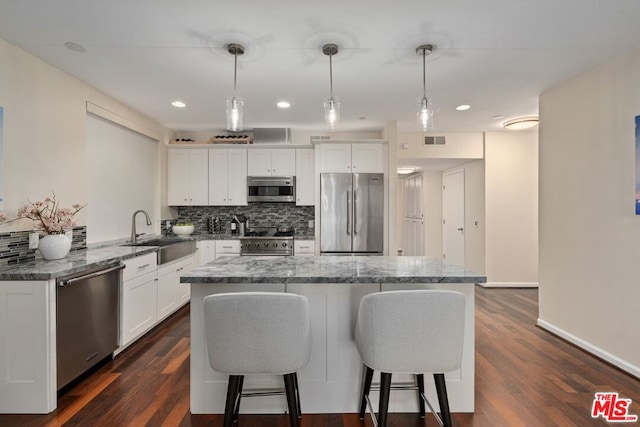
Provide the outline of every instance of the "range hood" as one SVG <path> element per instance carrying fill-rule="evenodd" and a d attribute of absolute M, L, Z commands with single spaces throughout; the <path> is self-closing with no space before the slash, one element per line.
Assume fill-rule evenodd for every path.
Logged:
<path fill-rule="evenodd" d="M 290 128 L 253 128 L 253 144 L 291 144 L 290 137 Z"/>

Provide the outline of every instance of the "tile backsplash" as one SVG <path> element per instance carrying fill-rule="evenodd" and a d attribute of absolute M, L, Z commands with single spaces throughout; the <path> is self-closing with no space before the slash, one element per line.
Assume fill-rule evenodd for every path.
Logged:
<path fill-rule="evenodd" d="M 6 232 L 0 233 L 0 266 L 14 264 L 31 261 L 41 257 L 40 253 L 34 249 L 29 249 L 29 235 L 34 231 L 20 231 L 16 232 Z M 86 226 L 74 227 L 73 234 L 72 245 L 71 250 L 86 249 Z"/>
<path fill-rule="evenodd" d="M 195 227 L 195 233 L 208 233 L 208 217 L 218 217 L 221 221 L 223 233 L 229 233 L 231 221 L 234 214 L 242 214 L 249 218 L 249 227 L 264 227 L 291 226 L 295 228 L 297 232 L 303 233 L 311 231 L 308 227 L 310 220 L 314 220 L 315 210 L 314 206 L 298 206 L 288 203 L 249 203 L 249 206 L 178 206 L 178 219 L 169 221 L 173 224 L 178 221 L 187 221 L 193 223 Z M 163 234 L 168 232 L 165 226 L 166 221 L 162 221 Z"/>

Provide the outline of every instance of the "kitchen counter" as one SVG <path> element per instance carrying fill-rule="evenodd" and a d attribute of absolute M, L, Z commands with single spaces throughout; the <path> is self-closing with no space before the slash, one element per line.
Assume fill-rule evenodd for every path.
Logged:
<path fill-rule="evenodd" d="M 157 251 L 157 247 L 110 246 L 91 249 L 80 250 L 70 252 L 64 259 L 46 261 L 48 260 L 39 259 L 25 263 L 3 266 L 0 270 L 0 281 L 17 280 L 45 280 L 54 279 L 85 270 L 89 268 L 106 265 L 148 253 Z"/>
<path fill-rule="evenodd" d="M 355 283 L 485 283 L 487 278 L 456 265 L 446 264 L 441 259 L 422 257 L 349 256 L 270 257 L 246 256 L 237 258 L 228 258 L 223 261 L 214 261 L 181 277 L 182 283 Z"/>
<path fill-rule="evenodd" d="M 359 304 L 362 297 L 371 293 L 395 290 L 422 289 L 456 290 L 466 296 L 465 331 L 461 369 L 446 374 L 451 412 L 474 412 L 475 345 L 474 340 L 475 283 L 486 283 L 486 277 L 458 266 L 444 263 L 438 259 L 422 257 L 350 256 L 309 256 L 305 257 L 242 257 L 218 259 L 181 277 L 181 282 L 191 284 L 191 318 L 190 409 L 192 413 L 223 413 L 228 377 L 211 369 L 208 360 L 204 326 L 203 299 L 208 295 L 230 292 L 284 292 L 305 295 L 309 300 L 312 332 L 311 357 L 309 363 L 298 372 L 302 413 L 353 413 L 358 411 L 362 372 L 362 365 L 353 337 Z M 240 408 L 243 413 L 283 413 L 287 407 L 284 397 L 273 397 L 268 399 L 246 399 Z M 392 394 L 389 412 L 418 412 L 416 392 Z M 249 376 L 245 377 L 243 391 L 250 392 L 278 386 L 280 379 L 275 376 Z M 427 394 L 431 402 L 437 402 L 431 375 L 425 375 Z M 394 374 L 394 382 L 406 383 L 415 380 L 413 375 Z M 374 407 L 377 407 L 377 394 L 372 396 Z"/>

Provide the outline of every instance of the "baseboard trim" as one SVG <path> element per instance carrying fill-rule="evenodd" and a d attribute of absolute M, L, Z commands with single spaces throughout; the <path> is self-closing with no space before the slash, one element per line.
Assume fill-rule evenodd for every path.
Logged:
<path fill-rule="evenodd" d="M 622 370 L 639 379 L 640 379 L 640 367 L 632 364 L 586 341 L 539 318 L 537 320 L 537 326 L 563 339 L 612 365 Z"/>
<path fill-rule="evenodd" d="M 539 284 L 538 282 L 488 282 L 486 283 L 479 283 L 480 286 L 487 288 L 538 288 Z"/>

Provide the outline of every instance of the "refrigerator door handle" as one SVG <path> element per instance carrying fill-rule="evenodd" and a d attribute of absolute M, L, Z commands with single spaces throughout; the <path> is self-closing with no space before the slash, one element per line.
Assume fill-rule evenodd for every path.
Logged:
<path fill-rule="evenodd" d="M 349 226 L 350 228 L 350 211 L 349 207 L 350 201 L 350 195 L 348 190 L 346 193 L 346 206 L 347 210 L 346 221 L 347 222 L 346 227 L 346 234 L 349 235 L 350 233 Z"/>
<path fill-rule="evenodd" d="M 357 201 L 356 192 L 354 188 L 353 195 L 353 235 L 357 235 L 357 209 L 356 205 Z"/>

